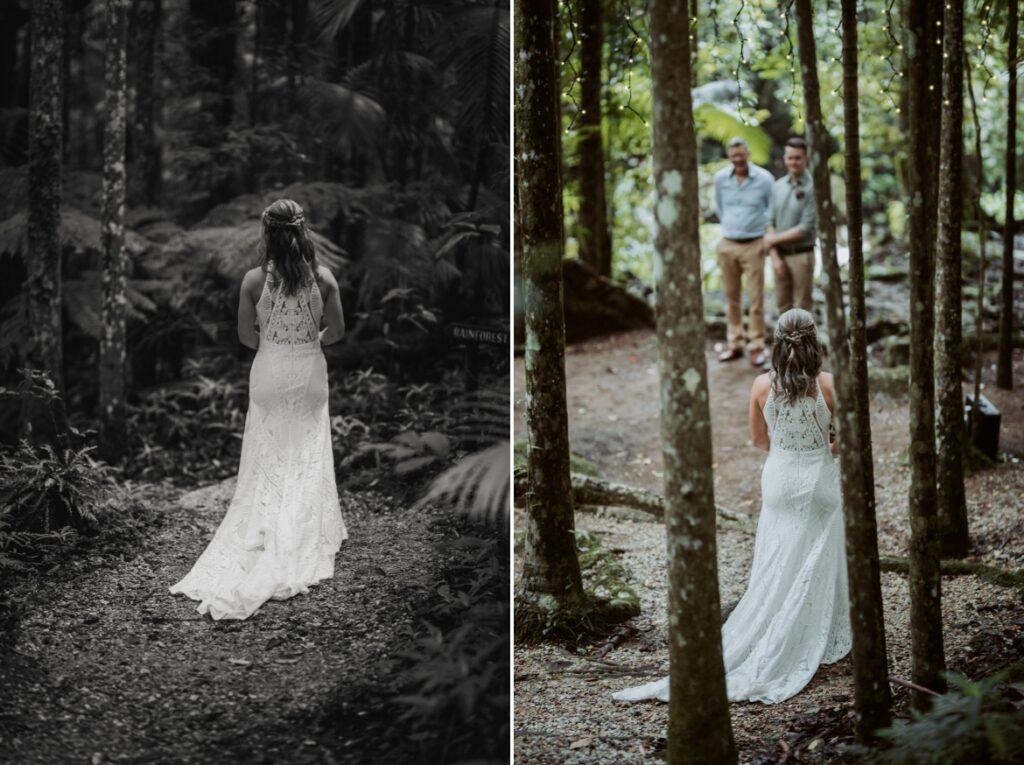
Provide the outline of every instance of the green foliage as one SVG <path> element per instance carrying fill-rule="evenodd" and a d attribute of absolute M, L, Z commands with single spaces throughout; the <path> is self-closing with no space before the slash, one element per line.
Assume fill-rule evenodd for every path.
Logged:
<path fill-rule="evenodd" d="M 1024 685 L 1017 684 L 1008 689 L 1001 687 L 1006 678 L 1001 673 L 984 679 L 976 683 L 954 673 L 947 673 L 946 677 L 955 689 L 934 699 L 927 712 L 912 711 L 912 721 L 879 731 L 879 735 L 890 744 L 889 748 L 875 750 L 855 749 L 868 762 L 889 765 L 959 765 L 964 762 L 979 765 L 1000 765 L 1020 762 L 1024 756 L 1024 708 L 1010 699 L 1024 695 Z"/>
<path fill-rule="evenodd" d="M 600 470 L 593 463 L 577 454 L 570 452 L 570 469 L 571 473 L 577 473 L 596 478 L 601 478 Z M 515 441 L 514 450 L 514 471 L 517 476 L 525 476 L 528 445 L 526 441 Z"/>
<path fill-rule="evenodd" d="M 640 612 L 640 598 L 628 581 L 629 575 L 616 554 L 602 544 L 599 536 L 593 532 L 578 529 L 576 533 L 576 543 L 585 590 L 596 599 L 605 603 L 610 611 L 620 613 L 625 617 L 637 616 Z"/>

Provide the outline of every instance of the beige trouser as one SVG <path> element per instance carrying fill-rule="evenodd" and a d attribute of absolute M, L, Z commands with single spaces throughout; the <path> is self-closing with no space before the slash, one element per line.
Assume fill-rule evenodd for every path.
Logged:
<path fill-rule="evenodd" d="M 763 350 L 765 342 L 765 330 L 763 302 L 765 250 L 761 238 L 745 243 L 740 243 L 722 238 L 717 247 L 727 301 L 727 339 L 730 349 L 742 349 L 744 344 L 744 332 L 742 310 L 742 294 L 741 279 L 745 278 L 749 301 L 749 312 L 746 339 L 747 350 L 752 353 Z"/>
<path fill-rule="evenodd" d="M 776 273 L 776 298 L 778 310 L 780 315 L 795 306 L 811 312 L 813 308 L 812 296 L 815 262 L 814 249 L 805 252 L 782 256 L 787 267 L 787 275 L 779 277 Z"/>

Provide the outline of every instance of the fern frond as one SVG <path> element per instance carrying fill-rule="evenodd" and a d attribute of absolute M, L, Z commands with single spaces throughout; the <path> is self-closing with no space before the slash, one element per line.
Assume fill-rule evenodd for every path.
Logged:
<path fill-rule="evenodd" d="M 494 525 L 507 525 L 509 512 L 510 442 L 504 441 L 482 451 L 466 456 L 435 479 L 424 497 L 414 506 L 418 509 L 431 502 L 450 505 L 456 513 Z"/>

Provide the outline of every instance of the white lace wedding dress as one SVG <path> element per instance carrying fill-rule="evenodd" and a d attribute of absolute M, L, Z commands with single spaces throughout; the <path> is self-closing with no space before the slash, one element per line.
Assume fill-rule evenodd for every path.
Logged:
<path fill-rule="evenodd" d="M 328 409 L 327 369 L 318 334 L 324 304 L 315 279 L 292 296 L 270 286 L 269 274 L 256 308 L 261 337 L 250 375 L 250 402 L 246 418 L 237 484 L 230 506 L 215 535 L 190 572 L 169 590 L 200 602 L 197 610 L 216 619 L 246 619 L 269 599 L 282 600 L 303 592 L 316 582 L 334 575 L 334 557 L 347 533 L 341 514 L 335 479 Z"/>
<path fill-rule="evenodd" d="M 748 588 L 721 630 L 728 700 L 776 703 L 794 696 L 806 686 L 820 665 L 838 661 L 850 651 L 852 640 L 850 624 L 844 532 L 838 470 L 829 450 L 828 432 L 831 414 L 819 389 L 816 398 L 802 397 L 797 403 L 776 402 L 774 391 L 770 393 L 763 410 L 771 441 L 761 480 L 763 503 L 759 519 Z M 664 679 L 615 693 L 615 700 L 669 699 L 668 677 Z"/>

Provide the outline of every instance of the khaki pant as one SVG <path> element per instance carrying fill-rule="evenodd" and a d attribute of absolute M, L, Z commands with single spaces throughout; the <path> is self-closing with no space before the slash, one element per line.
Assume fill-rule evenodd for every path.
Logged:
<path fill-rule="evenodd" d="M 763 349 L 765 342 L 765 329 L 763 301 L 765 252 L 762 238 L 743 243 L 721 239 L 717 248 L 724 283 L 727 302 L 727 339 L 730 349 L 743 349 L 745 337 L 747 352 L 754 353 Z M 748 331 L 744 334 L 742 310 L 742 290 L 741 281 L 746 278 L 746 288 L 749 299 Z"/>
<path fill-rule="evenodd" d="M 776 301 L 780 315 L 795 306 L 808 311 L 813 311 L 813 304 L 812 300 L 815 260 L 814 249 L 806 252 L 783 256 L 789 273 L 783 277 L 776 276 Z"/>

